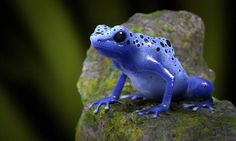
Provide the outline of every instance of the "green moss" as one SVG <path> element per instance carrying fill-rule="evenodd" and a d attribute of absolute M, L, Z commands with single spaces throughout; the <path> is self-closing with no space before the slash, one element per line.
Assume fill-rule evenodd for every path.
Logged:
<path fill-rule="evenodd" d="M 182 47 L 187 49 L 191 47 L 192 46 L 188 43 L 186 42 L 182 45 L 184 46 Z M 190 49 L 189 52 L 191 53 Z"/>
<path fill-rule="evenodd" d="M 194 127 L 197 119 L 195 118 L 189 118 L 189 115 L 185 114 L 181 112 L 177 114 L 177 115 L 182 118 L 177 118 L 181 120 L 176 121 L 176 124 L 174 128 L 175 138 L 174 140 L 178 141 L 179 140 L 183 140 L 183 136 L 184 132 L 190 128 Z M 189 124 L 190 123 L 192 124 Z"/>
<path fill-rule="evenodd" d="M 192 19 L 190 18 L 194 15 L 193 14 L 189 14 L 189 12 L 185 11 L 180 11 L 179 14 L 176 15 L 178 19 L 183 19 L 187 20 Z"/>
<path fill-rule="evenodd" d="M 91 46 L 90 47 L 94 49 L 91 49 L 87 51 L 87 55 L 86 59 L 88 62 L 92 62 L 96 61 L 97 57 L 96 50 Z M 94 54 L 95 55 L 90 55 L 90 54 Z"/>
<path fill-rule="evenodd" d="M 144 33 L 152 37 L 158 37 L 163 36 L 162 32 L 160 31 L 155 31 L 150 29 L 148 30 L 146 31 L 148 32 Z"/>
<path fill-rule="evenodd" d="M 135 32 L 142 33 L 144 29 L 144 27 L 140 26 L 133 25 L 130 29 L 131 32 Z"/>
<path fill-rule="evenodd" d="M 149 14 L 145 14 L 145 17 L 148 18 L 156 18 L 160 17 L 161 14 L 166 12 L 166 10 L 162 10 L 164 11 L 157 11 Z"/>
<path fill-rule="evenodd" d="M 96 87 L 98 86 L 96 81 L 92 80 L 87 81 L 83 82 L 83 84 L 79 87 L 86 87 L 87 88 L 86 92 L 81 90 L 80 93 L 81 94 L 87 94 L 87 96 L 86 97 L 82 97 L 83 104 L 89 104 L 86 102 L 92 102 L 90 99 L 91 95 L 97 95 L 95 89 L 96 91 Z"/>
<path fill-rule="evenodd" d="M 235 115 L 230 115 L 232 116 L 225 116 L 222 118 L 222 122 L 223 122 L 231 126 L 236 127 L 236 119 Z"/>
<path fill-rule="evenodd" d="M 85 120 L 86 126 L 87 124 L 90 128 L 97 129 L 97 127 L 102 127 L 98 129 L 104 134 L 100 134 L 99 136 L 96 136 L 96 139 L 99 138 L 101 139 L 108 138 L 111 140 L 134 140 L 134 141 L 139 139 L 143 136 L 142 133 L 141 129 L 140 129 L 134 125 L 136 124 L 130 122 L 127 118 L 124 113 L 110 113 L 112 112 L 107 113 L 103 113 L 104 111 L 103 109 L 100 113 L 96 115 L 96 119 L 90 112 L 86 114 L 86 119 L 88 119 L 89 120 Z M 109 119 L 105 121 L 104 120 L 104 119 Z M 103 123 L 106 122 L 106 124 Z"/>
<path fill-rule="evenodd" d="M 104 129 L 104 132 L 105 136 L 110 136 L 110 139 L 113 140 L 135 140 L 133 141 L 140 139 L 142 136 L 142 131 L 133 124 L 129 122 L 126 118 L 125 114 L 114 114 L 112 119 L 107 121 L 108 125 L 107 123 Z M 115 134 L 110 134 L 113 133 Z"/>
<path fill-rule="evenodd" d="M 182 42 L 185 43 L 189 43 L 192 33 L 189 31 L 185 31 L 185 33 L 182 38 Z"/>
<path fill-rule="evenodd" d="M 211 130 L 207 127 L 203 128 L 202 130 L 205 134 L 209 134 Z"/>
<path fill-rule="evenodd" d="M 173 32 L 174 31 L 174 27 L 165 22 L 161 20 L 156 20 L 155 25 L 159 27 L 165 31 L 169 33 L 169 32 Z"/>

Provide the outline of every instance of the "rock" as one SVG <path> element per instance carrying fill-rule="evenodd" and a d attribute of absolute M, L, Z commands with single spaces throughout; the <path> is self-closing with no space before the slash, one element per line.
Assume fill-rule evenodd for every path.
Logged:
<path fill-rule="evenodd" d="M 138 116 L 135 112 L 135 110 L 149 107 L 158 103 L 151 101 L 135 101 L 125 100 L 123 104 L 112 104 L 109 111 L 105 111 L 104 107 L 100 108 L 99 114 L 93 115 L 93 109 L 85 110 L 83 111 L 77 126 L 76 136 L 76 140 L 88 141 L 97 140 L 159 140 L 157 141 L 166 140 L 236 140 L 236 108 L 228 101 L 222 101 L 214 100 L 215 108 L 214 112 L 209 112 L 205 109 L 201 109 L 197 112 L 193 112 L 190 110 L 184 110 L 180 107 L 182 102 L 172 102 L 171 109 L 167 112 L 161 114 L 158 118 L 154 119 L 149 116 Z M 176 55 L 179 59 L 189 75 L 198 75 L 213 81 L 215 76 L 213 71 L 209 69 L 203 59 L 204 25 L 200 17 L 185 11 L 164 11 L 159 11 L 149 14 L 136 14 L 127 21 L 124 25 L 134 32 L 141 32 L 153 36 L 160 36 L 168 38 L 172 43 L 175 49 Z M 84 62 L 83 69 L 77 85 L 84 105 L 104 97 L 110 95 L 120 73 L 113 66 L 110 60 L 99 55 L 94 48 L 90 48 L 87 53 L 87 57 Z M 131 86 L 130 82 L 128 81 L 122 91 L 122 94 L 128 94 L 136 91 Z"/>

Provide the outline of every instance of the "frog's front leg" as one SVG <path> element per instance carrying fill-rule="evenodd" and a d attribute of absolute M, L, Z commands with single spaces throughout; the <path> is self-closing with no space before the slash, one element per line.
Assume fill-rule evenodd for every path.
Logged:
<path fill-rule="evenodd" d="M 95 101 L 88 105 L 87 108 L 90 108 L 94 106 L 92 105 L 97 105 L 94 111 L 94 113 L 97 113 L 98 112 L 100 107 L 103 105 L 105 105 L 105 109 L 107 110 L 109 109 L 109 105 L 113 103 L 122 103 L 117 99 L 119 99 L 121 91 L 123 87 L 127 77 L 126 75 L 122 73 L 120 76 L 118 81 L 114 89 L 113 90 L 112 95 L 101 99 L 97 101 Z"/>
<path fill-rule="evenodd" d="M 162 103 L 156 106 L 152 107 L 148 109 L 140 110 L 135 111 L 140 115 L 153 114 L 154 119 L 155 118 L 162 112 L 164 112 L 168 110 L 170 106 L 173 90 L 174 82 L 174 78 L 169 78 L 171 79 L 167 79 L 167 82 L 163 98 Z"/>
<path fill-rule="evenodd" d="M 161 64 L 157 61 L 152 58 L 149 60 L 153 62 L 147 66 L 145 66 L 155 73 L 157 73 L 163 77 L 166 81 L 166 85 L 162 101 L 162 103 L 156 106 L 149 108 L 150 109 L 139 110 L 135 111 L 140 115 L 154 114 L 153 115 L 154 119 L 155 118 L 162 112 L 164 112 L 168 110 L 170 106 L 172 96 L 174 85 L 175 77 Z"/>

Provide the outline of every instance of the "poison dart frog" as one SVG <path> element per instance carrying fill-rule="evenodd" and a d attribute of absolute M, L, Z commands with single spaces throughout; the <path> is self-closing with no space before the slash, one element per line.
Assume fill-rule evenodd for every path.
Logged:
<path fill-rule="evenodd" d="M 118 25 L 111 27 L 104 25 L 98 25 L 90 37 L 91 45 L 102 55 L 111 59 L 114 65 L 120 72 L 119 78 L 112 92 L 111 96 L 106 97 L 91 103 L 87 106 L 90 108 L 96 105 L 94 113 L 98 112 L 100 107 L 104 105 L 106 110 L 108 110 L 111 103 L 119 103 L 119 100 L 128 98 L 133 100 L 138 99 L 151 99 L 161 103 L 147 109 L 135 110 L 140 115 L 145 115 L 152 114 L 154 118 L 160 115 L 159 114 L 168 110 L 173 99 L 194 99 L 198 98 L 202 99 L 202 102 L 191 104 L 182 104 L 185 109 L 189 108 L 195 111 L 206 106 L 211 112 L 213 109 L 213 100 L 211 95 L 213 91 L 214 87 L 211 81 L 197 76 L 188 76 L 186 72 L 178 59 L 175 55 L 175 53 L 171 43 L 168 39 L 161 37 L 153 37 L 139 33 L 130 32 L 129 29 L 124 26 Z M 137 91 L 137 93 L 125 95 L 120 97 L 120 94 L 128 76 L 133 86 Z"/>

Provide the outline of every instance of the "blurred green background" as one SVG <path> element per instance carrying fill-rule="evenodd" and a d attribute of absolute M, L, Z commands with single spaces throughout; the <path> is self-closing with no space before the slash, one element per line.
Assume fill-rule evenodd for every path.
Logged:
<path fill-rule="evenodd" d="M 97 24 L 117 25 L 124 22 L 136 12 L 149 13 L 158 10 L 166 9 L 175 10 L 185 10 L 190 11 L 202 17 L 206 27 L 204 57 L 210 67 L 216 72 L 215 89 L 214 96 L 220 99 L 228 99 L 235 102 L 236 100 L 231 91 L 233 87 L 232 79 L 233 65 L 234 63 L 229 55 L 233 46 L 231 28 L 234 22 L 230 9 L 232 9 L 230 1 L 218 0 L 177 0 L 173 1 L 167 0 L 152 0 L 138 1 L 116 0 L 103 0 L 99 1 L 89 0 L 21 0 L 17 1 L 9 0 L 3 0 L 0 5 L 3 27 L 2 25 L 3 40 L 0 51 L 0 141 L 32 141 L 36 140 L 41 141 L 63 140 L 65 141 L 74 140 L 76 124 L 79 118 L 82 107 L 79 94 L 77 92 L 76 83 L 81 72 L 82 64 L 89 46 L 89 36 L 92 32 Z"/>

